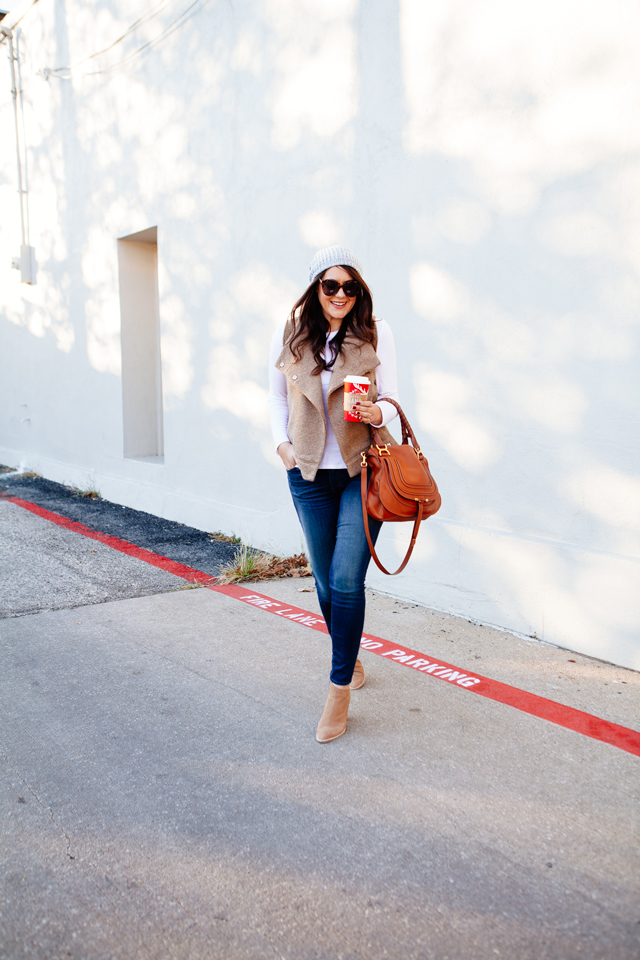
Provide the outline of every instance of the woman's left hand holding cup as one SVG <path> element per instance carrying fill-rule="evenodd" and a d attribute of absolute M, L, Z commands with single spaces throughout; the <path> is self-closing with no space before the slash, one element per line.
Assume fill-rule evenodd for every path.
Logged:
<path fill-rule="evenodd" d="M 371 424 L 374 426 L 381 426 L 383 418 L 382 411 L 378 405 L 369 401 L 356 401 L 354 404 L 354 411 L 361 421 L 366 424 Z"/>

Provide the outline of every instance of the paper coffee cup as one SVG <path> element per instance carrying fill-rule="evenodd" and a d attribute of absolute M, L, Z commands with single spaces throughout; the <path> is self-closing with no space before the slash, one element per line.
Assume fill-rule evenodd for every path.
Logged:
<path fill-rule="evenodd" d="M 355 401 L 366 400 L 370 384 L 370 379 L 362 377 L 351 376 L 344 378 L 344 420 L 355 422 L 360 422 L 358 417 L 353 412 L 353 405 Z"/>

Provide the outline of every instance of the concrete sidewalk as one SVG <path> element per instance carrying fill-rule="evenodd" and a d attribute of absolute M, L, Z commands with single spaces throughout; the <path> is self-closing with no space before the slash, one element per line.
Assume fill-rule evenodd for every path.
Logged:
<path fill-rule="evenodd" d="M 184 582 L 103 547 L 64 530 L 65 567 L 76 577 L 65 608 L 57 585 L 59 549 L 37 549 L 53 527 L 23 511 L 12 515 L 12 553 L 23 586 L 6 600 L 5 613 L 26 613 L 29 588 L 40 599 L 41 612 L 0 620 L 2 887 L 0 956 L 10 958 L 305 958 L 493 958 L 636 958 L 640 956 L 639 758 L 365 652 L 367 684 L 353 695 L 348 734 L 331 744 L 317 745 L 313 733 L 324 702 L 330 650 L 326 636 L 205 589 L 178 589 Z M 639 674 L 376 595 L 368 607 L 367 631 L 638 730 Z M 316 594 L 298 592 L 304 580 L 257 584 L 259 592 L 316 611 Z M 129 585 L 129 599 L 108 600 L 108 580 Z M 44 609 L 48 589 L 60 609 Z M 0 502 L 2 514 L 20 509 Z"/>

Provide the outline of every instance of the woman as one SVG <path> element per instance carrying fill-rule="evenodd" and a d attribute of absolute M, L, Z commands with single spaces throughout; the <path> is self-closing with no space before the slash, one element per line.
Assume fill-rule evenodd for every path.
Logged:
<path fill-rule="evenodd" d="M 364 683 L 364 669 L 357 657 L 364 623 L 365 605 L 364 581 L 370 557 L 363 524 L 360 488 L 361 453 L 370 446 L 370 423 L 376 424 L 385 442 L 395 443 L 385 426 L 398 413 L 391 403 L 379 403 L 388 397 L 398 400 L 393 337 L 387 323 L 373 317 L 371 292 L 362 278 L 362 265 L 349 249 L 336 246 L 320 250 L 310 263 L 309 286 L 294 306 L 287 322 L 276 331 L 271 345 L 269 399 L 272 427 L 277 450 L 286 468 L 292 498 L 304 532 L 320 605 L 333 644 L 329 694 L 315 737 L 323 744 L 345 733 L 351 689 L 359 689 Z M 370 378 L 368 398 L 357 405 L 358 422 L 346 422 L 343 409 L 343 379 L 350 375 Z M 382 524 L 369 520 L 371 536 L 374 544 Z"/>

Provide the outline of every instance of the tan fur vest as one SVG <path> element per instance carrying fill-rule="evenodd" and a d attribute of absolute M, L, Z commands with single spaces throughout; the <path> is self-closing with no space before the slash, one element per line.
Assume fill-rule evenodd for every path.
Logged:
<path fill-rule="evenodd" d="M 303 479 L 312 481 L 315 477 L 324 451 L 327 433 L 321 377 L 311 373 L 316 364 L 310 350 L 306 349 L 298 362 L 290 350 L 289 343 L 293 334 L 293 328 L 289 319 L 285 327 L 282 351 L 275 365 L 286 376 L 289 411 L 288 432 Z M 374 323 L 374 344 L 366 343 L 348 334 L 344 339 L 342 351 L 338 356 L 333 367 L 327 398 L 328 415 L 342 456 L 350 476 L 355 477 L 360 471 L 361 453 L 371 445 L 370 428 L 364 424 L 345 421 L 343 405 L 343 381 L 346 376 L 368 377 L 371 381 L 368 399 L 375 403 L 378 395 L 375 374 L 375 369 L 380 363 L 375 350 L 377 343 L 377 331 Z M 386 427 L 378 430 L 384 442 L 392 444 L 396 443 Z"/>

